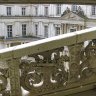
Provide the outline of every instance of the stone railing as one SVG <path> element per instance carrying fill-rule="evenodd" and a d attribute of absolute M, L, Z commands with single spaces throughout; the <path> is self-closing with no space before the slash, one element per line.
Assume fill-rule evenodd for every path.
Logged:
<path fill-rule="evenodd" d="M 37 41 L 25 44 L 12 47 L 0 50 L 0 74 L 0 91 L 3 96 L 23 96 L 21 91 L 21 87 L 22 88 L 30 92 L 31 96 L 40 96 L 44 95 L 51 96 L 62 96 L 91 89 L 95 87 L 96 81 L 96 32 L 96 28 L 89 28 L 91 29 L 87 29 L 75 32 L 62 35 Z M 24 59 L 25 56 L 28 57 Z"/>

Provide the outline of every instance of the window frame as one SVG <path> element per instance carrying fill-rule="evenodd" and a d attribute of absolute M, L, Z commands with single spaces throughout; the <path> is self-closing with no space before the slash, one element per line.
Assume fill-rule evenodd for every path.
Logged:
<path fill-rule="evenodd" d="M 56 7 L 57 7 L 56 10 L 56 15 L 60 15 L 61 13 L 61 4 L 57 4 Z"/>
<path fill-rule="evenodd" d="M 46 7 L 44 7 L 44 15 L 47 16 L 48 16 L 49 12 L 48 8 L 49 9 L 46 5 Z"/>
<path fill-rule="evenodd" d="M 78 6 L 75 4 L 73 4 L 71 8 L 72 11 L 75 12 L 78 10 Z"/>
<path fill-rule="evenodd" d="M 38 7 L 37 6 L 33 7 L 35 8 L 35 16 L 38 16 Z"/>
<path fill-rule="evenodd" d="M 57 26 L 55 28 L 55 33 L 56 37 L 58 35 L 60 35 L 60 28 L 61 27 Z"/>
<path fill-rule="evenodd" d="M 22 35 L 23 37 L 26 36 L 27 24 L 22 24 Z"/>
<path fill-rule="evenodd" d="M 13 37 L 13 31 L 12 33 L 13 29 L 13 25 L 7 25 L 7 36 L 8 38 Z"/>
<path fill-rule="evenodd" d="M 12 7 L 6 7 L 7 15 L 7 16 L 11 16 L 12 14 Z"/>
<path fill-rule="evenodd" d="M 25 16 L 26 14 L 26 8 L 24 7 L 22 7 L 21 11 L 22 9 L 22 16 Z"/>
<path fill-rule="evenodd" d="M 48 38 L 48 25 L 44 25 L 44 37 Z"/>
<path fill-rule="evenodd" d="M 94 5 L 92 5 L 91 8 L 91 15 L 96 15 L 96 6 Z"/>
<path fill-rule="evenodd" d="M 70 33 L 73 32 L 77 31 L 77 28 L 71 28 L 70 27 Z M 71 31 L 71 30 L 75 30 L 73 31 Z"/>
<path fill-rule="evenodd" d="M 35 24 L 35 33 L 37 37 L 38 34 L 38 24 Z"/>

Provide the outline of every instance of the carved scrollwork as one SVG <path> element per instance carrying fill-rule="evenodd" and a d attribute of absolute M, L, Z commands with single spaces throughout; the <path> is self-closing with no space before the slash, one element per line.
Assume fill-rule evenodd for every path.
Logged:
<path fill-rule="evenodd" d="M 26 61 L 28 60 L 21 62 L 20 66 L 21 70 L 21 82 L 24 82 L 20 84 L 22 85 L 21 86 L 25 89 L 29 91 L 32 90 L 34 90 L 36 93 L 36 89 L 39 93 L 40 89 L 42 93 L 43 91 L 45 92 L 51 89 L 56 88 L 57 88 L 56 86 L 63 86 L 65 82 L 66 83 L 68 79 L 68 73 L 69 72 L 65 71 L 64 62 L 65 62 L 69 61 L 69 57 L 66 55 L 61 55 L 60 57 L 60 52 L 63 52 L 64 48 L 65 47 L 60 47 L 62 48 L 58 48 L 50 51 L 43 52 L 45 53 L 41 53 L 30 55 L 30 56 L 35 58 L 35 62 L 28 62 Z M 42 59 L 39 57 L 42 56 Z M 60 84 L 61 82 L 61 85 Z"/>
<path fill-rule="evenodd" d="M 6 90 L 8 82 L 7 80 L 8 76 L 8 65 L 4 62 L 0 62 L 0 94 L 1 92 L 2 96 L 6 96 L 4 95 L 9 96 L 10 95 L 10 91 L 9 93 L 10 89 L 9 91 Z"/>
<path fill-rule="evenodd" d="M 5 90 L 7 85 L 7 79 L 4 75 L 0 75 L 0 91 Z"/>
<path fill-rule="evenodd" d="M 70 81 L 75 82 L 79 80 L 79 65 L 74 63 L 73 62 L 70 66 Z"/>
<path fill-rule="evenodd" d="M 56 83 L 61 84 L 62 87 L 62 84 L 66 83 L 68 80 L 68 72 L 65 71 L 62 65 L 62 68 L 59 67 L 55 69 L 53 73 L 52 74 L 52 80 L 55 80 Z"/>
<path fill-rule="evenodd" d="M 82 60 L 81 58 L 82 62 L 80 66 L 81 78 L 85 79 L 92 76 L 95 72 L 95 75 L 96 73 L 95 69 L 96 71 L 96 63 L 95 65 L 96 59 L 96 40 L 93 40 L 89 42 L 89 44 L 85 47 L 86 48 L 81 51 L 82 54 L 81 55 Z"/>
<path fill-rule="evenodd" d="M 82 69 L 81 74 L 81 78 L 84 79 L 85 79 L 93 75 L 93 73 L 91 69 L 87 67 L 86 67 Z"/>
<path fill-rule="evenodd" d="M 22 83 L 21 84 L 25 90 L 26 89 L 28 91 L 32 90 L 38 87 L 41 87 L 43 85 L 43 78 L 42 77 L 44 77 L 42 76 L 42 73 L 40 73 L 34 70 L 33 72 L 29 72 L 27 74 L 24 74 L 21 76 L 21 81 Z M 23 82 L 22 81 L 23 81 Z"/>
<path fill-rule="evenodd" d="M 63 88 L 69 84 L 71 83 L 75 83 L 80 81 L 80 82 L 85 80 L 86 79 L 90 77 L 95 73 L 94 69 L 96 68 L 95 60 L 96 56 L 96 40 L 93 40 L 89 42 L 89 44 L 85 47 L 83 47 L 84 43 L 82 41 L 81 43 L 68 46 L 68 52 L 67 50 L 64 55 L 64 51 L 64 47 L 54 49 L 46 51 L 47 52 L 42 52 L 37 54 L 33 54 L 29 55 L 29 57 L 33 57 L 35 60 L 35 62 L 27 62 L 27 60 L 23 61 L 20 66 L 21 70 L 21 82 L 24 82 L 20 84 L 22 85 L 21 86 L 28 91 L 32 91 L 35 94 L 39 94 L 50 93 L 54 88 L 54 90 L 58 90 L 59 87 Z"/>

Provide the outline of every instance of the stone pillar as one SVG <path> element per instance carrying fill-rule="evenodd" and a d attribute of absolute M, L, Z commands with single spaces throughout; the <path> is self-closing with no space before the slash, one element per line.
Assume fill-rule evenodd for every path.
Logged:
<path fill-rule="evenodd" d="M 61 24 L 60 33 L 60 34 L 64 34 L 68 32 L 67 31 L 68 24 Z"/>
<path fill-rule="evenodd" d="M 21 92 L 20 79 L 19 65 L 20 64 L 19 59 L 15 58 L 17 59 L 12 58 L 14 59 L 8 60 L 9 72 L 10 83 L 11 89 L 11 96 L 22 96 Z"/>
<path fill-rule="evenodd" d="M 80 29 L 80 25 L 77 24 L 77 31 L 81 30 Z"/>
<path fill-rule="evenodd" d="M 63 29 L 64 24 L 61 24 L 60 33 L 60 34 L 64 34 L 64 27 Z"/>
<path fill-rule="evenodd" d="M 63 26 L 64 30 L 64 34 L 67 33 L 67 24 L 64 24 L 64 28 Z"/>
<path fill-rule="evenodd" d="M 77 31 L 84 29 L 84 26 L 82 25 L 77 25 L 78 27 L 77 26 Z"/>
<path fill-rule="evenodd" d="M 64 35 L 65 28 L 65 24 L 63 24 L 63 33 Z"/>

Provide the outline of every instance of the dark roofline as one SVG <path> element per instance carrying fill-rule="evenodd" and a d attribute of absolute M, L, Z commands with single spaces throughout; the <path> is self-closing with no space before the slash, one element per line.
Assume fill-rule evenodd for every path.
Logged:
<path fill-rule="evenodd" d="M 59 4 L 57 3 L 64 4 L 62 3 L 67 4 L 80 4 L 85 5 L 83 4 L 91 5 L 89 4 L 96 5 L 96 0 L 0 0 L 0 3 L 3 4 Z"/>

